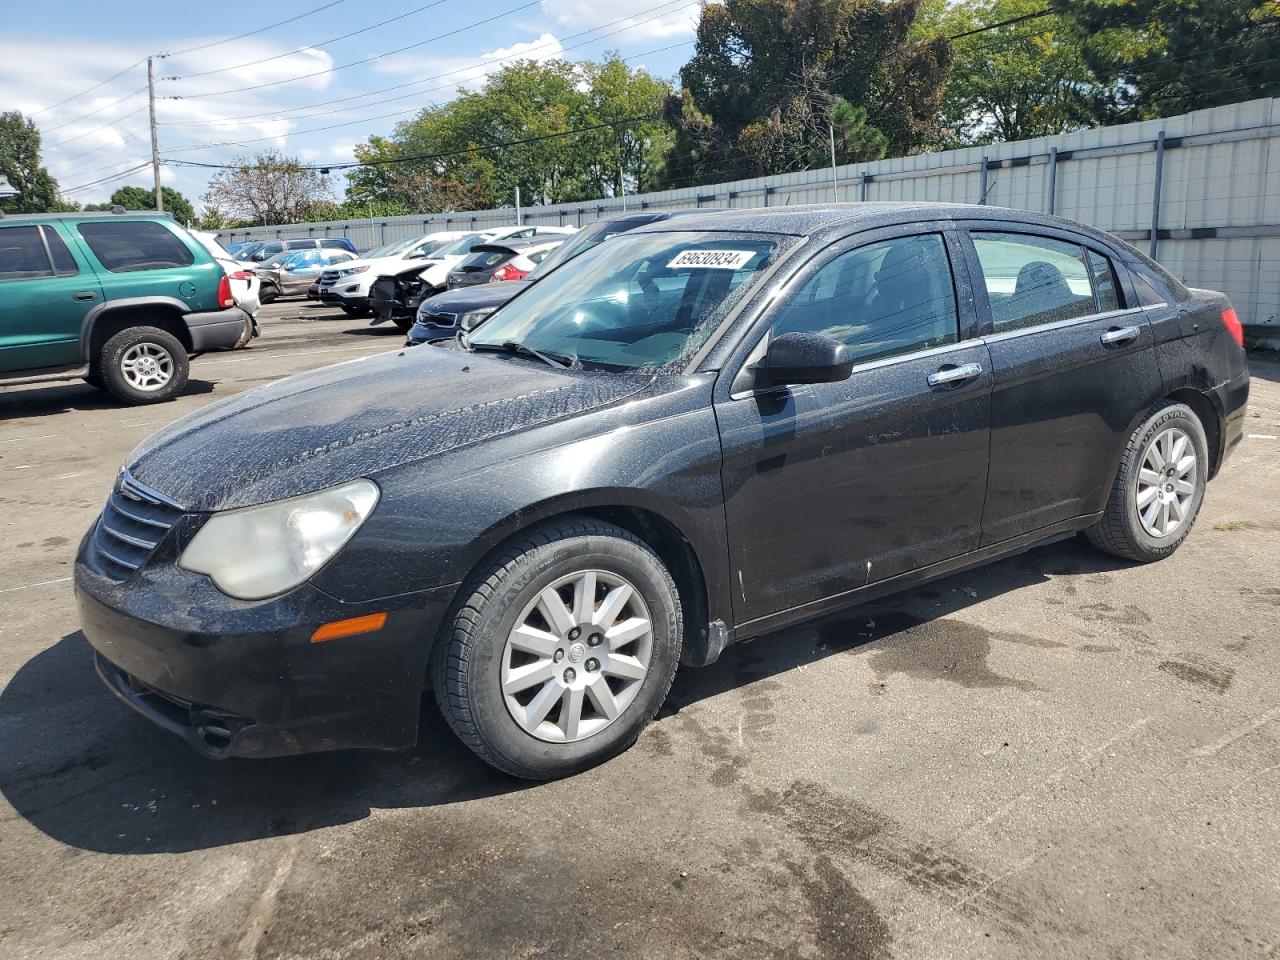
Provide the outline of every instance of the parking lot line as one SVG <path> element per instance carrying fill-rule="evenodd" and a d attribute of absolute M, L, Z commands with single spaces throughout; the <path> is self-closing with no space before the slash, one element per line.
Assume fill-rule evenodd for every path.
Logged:
<path fill-rule="evenodd" d="M 15 587 L 4 588 L 0 589 L 0 594 L 2 594 L 21 591 L 38 587 L 71 581 L 73 577 L 63 577 Z"/>

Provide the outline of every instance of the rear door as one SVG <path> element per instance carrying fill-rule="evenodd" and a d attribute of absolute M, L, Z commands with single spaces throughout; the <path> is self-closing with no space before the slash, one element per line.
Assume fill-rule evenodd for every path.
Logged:
<path fill-rule="evenodd" d="M 79 347 L 82 328 L 87 312 L 102 300 L 102 292 L 97 279 L 81 252 L 72 250 L 53 225 L 8 225 L 0 221 L 0 372 L 70 366 L 81 362 Z"/>
<path fill-rule="evenodd" d="M 181 228 L 160 219 L 133 220 L 112 217 L 76 222 L 74 229 L 96 264 L 106 300 L 158 297 L 181 302 L 189 312 L 218 309 L 217 289 L 224 270 L 194 239 L 181 236 Z"/>
<path fill-rule="evenodd" d="M 994 381 L 991 408 L 991 467 L 982 526 L 982 545 L 993 544 L 1101 510 L 1134 416 L 1150 401 L 1160 384 L 1150 325 L 1139 307 L 1125 304 L 1110 250 L 1088 237 L 1057 229 L 997 222 L 967 222 L 967 247 Z"/>
<path fill-rule="evenodd" d="M 969 337 L 976 327 L 966 274 L 951 267 L 963 254 L 945 224 L 916 224 L 864 234 L 834 245 L 801 269 L 763 319 L 769 336 L 798 331 L 819 333 L 843 341 L 858 361 L 848 381 L 741 392 L 719 383 L 716 406 L 724 458 L 722 472 L 737 620 L 741 624 L 831 597 L 971 550 L 978 544 L 988 462 L 990 379 L 986 345 Z"/>

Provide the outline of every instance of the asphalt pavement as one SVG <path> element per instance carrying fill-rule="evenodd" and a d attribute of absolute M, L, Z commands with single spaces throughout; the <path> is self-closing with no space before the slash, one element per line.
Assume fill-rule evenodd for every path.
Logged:
<path fill-rule="evenodd" d="M 1126 565 L 1073 539 L 730 650 L 710 669 L 681 671 L 661 716 L 628 754 L 575 778 L 534 786 L 497 775 L 454 741 L 428 702 L 420 745 L 410 753 L 349 753 L 265 761 L 208 762 L 116 702 L 97 680 L 78 626 L 69 581 L 76 543 L 95 517 L 128 450 L 157 428 L 205 403 L 302 370 L 398 347 L 399 334 L 293 301 L 264 310 L 264 335 L 247 350 L 195 359 L 188 392 L 170 405 L 124 409 L 84 384 L 0 389 L 0 957 L 11 958 L 595 958 L 1209 958 L 1280 957 L 1280 362 L 1255 357 L 1248 436 L 1211 486 L 1193 534 L 1173 558 L 1151 566 Z"/>

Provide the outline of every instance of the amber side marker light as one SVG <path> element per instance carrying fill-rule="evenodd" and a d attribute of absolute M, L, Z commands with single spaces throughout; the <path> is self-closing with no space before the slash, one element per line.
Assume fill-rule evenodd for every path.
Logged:
<path fill-rule="evenodd" d="M 310 638 L 310 642 L 314 643 L 379 631 L 385 624 L 388 615 L 384 612 L 326 623 L 317 628 Z"/>

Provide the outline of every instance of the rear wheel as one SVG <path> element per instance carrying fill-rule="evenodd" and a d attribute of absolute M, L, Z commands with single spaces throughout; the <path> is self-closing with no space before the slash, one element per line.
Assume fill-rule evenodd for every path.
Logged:
<path fill-rule="evenodd" d="M 434 695 L 454 733 L 486 762 L 514 776 L 540 780 L 571 774 L 608 759 L 632 745 L 666 698 L 679 660 L 682 612 L 674 582 L 656 554 L 644 542 L 616 526 L 587 518 L 571 518 L 536 528 L 508 548 L 464 587 L 451 634 L 441 640 L 433 668 Z"/>
<path fill-rule="evenodd" d="M 1208 448 L 1203 425 L 1189 406 L 1170 402 L 1158 407 L 1132 434 L 1115 477 L 1102 519 L 1085 532 L 1093 544 L 1106 552 L 1138 562 L 1153 562 L 1169 555 L 1188 537 L 1202 503 L 1209 469 Z"/>
<path fill-rule="evenodd" d="M 104 388 L 118 400 L 131 405 L 151 404 L 170 400 L 185 388 L 189 374 L 189 360 L 184 346 L 170 333 L 155 327 L 142 326 L 128 328 L 112 336 L 102 347 L 90 376 L 100 380 Z"/>

